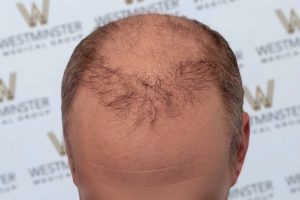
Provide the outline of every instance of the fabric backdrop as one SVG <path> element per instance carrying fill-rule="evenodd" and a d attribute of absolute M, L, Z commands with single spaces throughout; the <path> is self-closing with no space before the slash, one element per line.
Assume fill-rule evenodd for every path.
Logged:
<path fill-rule="evenodd" d="M 117 19 L 138 13 L 153 12 L 181 15 L 200 20 L 219 32 L 228 40 L 238 59 L 245 89 L 245 100 L 244 109 L 251 114 L 251 141 L 241 176 L 236 185 L 230 192 L 230 200 L 300 200 L 300 46 L 300 0 L 144 0 L 112 0 L 108 1 L 90 0 L 1 0 L 0 5 L 0 167 L 0 200 L 69 200 L 78 199 L 77 191 L 72 182 L 62 137 L 60 106 L 60 87 L 63 71 L 76 44 L 96 27 Z"/>

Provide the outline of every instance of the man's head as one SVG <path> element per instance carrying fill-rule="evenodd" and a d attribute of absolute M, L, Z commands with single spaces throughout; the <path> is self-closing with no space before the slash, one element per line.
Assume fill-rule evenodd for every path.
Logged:
<path fill-rule="evenodd" d="M 62 84 L 62 107 L 63 129 L 73 180 L 77 187 L 82 200 L 136 200 L 158 200 L 162 199 L 183 200 L 217 200 L 227 198 L 229 188 L 234 185 L 240 173 L 248 146 L 250 126 L 248 114 L 243 111 L 243 87 L 236 59 L 226 40 L 218 33 L 200 22 L 183 17 L 155 14 L 147 14 L 133 16 L 110 23 L 95 30 L 80 42 L 75 49 L 65 71 Z"/>

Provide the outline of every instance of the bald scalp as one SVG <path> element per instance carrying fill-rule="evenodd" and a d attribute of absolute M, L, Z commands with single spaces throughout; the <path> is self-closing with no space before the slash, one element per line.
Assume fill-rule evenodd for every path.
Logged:
<path fill-rule="evenodd" d="M 224 101 L 224 108 L 231 117 L 228 121 L 230 128 L 229 133 L 233 135 L 232 146 L 232 153 L 236 152 L 241 124 L 241 115 L 243 111 L 243 92 L 241 80 L 235 56 L 224 38 L 218 33 L 198 21 L 176 16 L 155 14 L 132 16 L 97 28 L 77 45 L 69 61 L 64 74 L 62 85 L 62 109 L 64 134 L 68 136 L 68 121 L 72 108 L 72 103 L 80 86 L 89 88 L 101 105 L 116 115 L 116 120 L 131 121 L 133 130 L 146 122 L 153 128 L 158 118 L 169 118 L 180 116 L 181 112 L 191 106 L 194 107 L 209 100 L 209 94 L 213 91 L 218 91 Z"/>

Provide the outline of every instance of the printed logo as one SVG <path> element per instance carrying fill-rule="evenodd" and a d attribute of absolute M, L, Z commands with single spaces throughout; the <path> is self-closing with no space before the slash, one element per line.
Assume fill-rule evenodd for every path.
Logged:
<path fill-rule="evenodd" d="M 17 3 L 17 6 L 21 14 L 27 23 L 30 27 L 34 27 L 36 26 L 38 22 L 42 25 L 46 24 L 48 22 L 49 6 L 49 0 L 43 0 L 43 3 L 41 11 L 35 3 L 32 3 L 31 13 L 28 12 L 23 3 Z"/>
<path fill-rule="evenodd" d="M 60 156 L 65 156 L 66 154 L 66 148 L 64 140 L 61 141 L 63 142 L 60 142 L 55 133 L 51 132 L 50 133 L 49 131 L 48 136 L 51 142 Z"/>
<path fill-rule="evenodd" d="M 45 96 L 33 99 L 20 100 L 16 98 L 16 91 L 17 77 L 16 72 L 11 72 L 8 80 L 4 80 L 2 76 L 0 79 L 0 125 L 8 125 L 27 120 L 34 119 L 45 116 L 50 114 L 50 99 Z"/>
<path fill-rule="evenodd" d="M 70 169 L 69 168 L 68 161 L 65 159 L 61 160 L 59 160 L 51 162 L 40 164 L 40 165 L 29 168 L 28 167 L 28 172 L 33 184 L 38 185 L 45 184 L 53 182 L 60 181 L 67 179 L 71 177 Z"/>
<path fill-rule="evenodd" d="M 236 2 L 240 0 L 193 0 L 194 4 L 196 5 L 196 9 L 200 11 L 208 9 L 212 9 L 215 8 L 229 4 L 235 3 Z"/>
<path fill-rule="evenodd" d="M 275 194 L 274 184 L 273 181 L 269 180 L 265 180 L 267 181 L 263 181 L 254 183 L 250 183 L 246 185 L 243 185 L 235 186 L 235 188 L 231 189 L 229 195 L 229 200 L 237 199 L 258 200 L 270 200 L 274 198 Z"/>
<path fill-rule="evenodd" d="M 286 183 L 289 189 L 290 193 L 300 193 L 300 173 L 296 173 L 298 174 L 293 174 L 286 177 L 285 178 Z"/>
<path fill-rule="evenodd" d="M 287 33 L 288 37 L 284 38 L 280 38 L 273 41 L 268 41 L 264 44 L 261 44 L 256 47 L 256 52 L 259 57 L 262 64 L 268 63 L 275 62 L 287 59 L 296 58 L 300 55 L 300 38 L 296 31 L 300 29 L 300 24 L 299 11 L 298 13 L 293 9 L 291 9 L 289 14 L 280 9 L 277 9 L 274 15 L 279 22 L 279 26 L 283 28 Z"/>
<path fill-rule="evenodd" d="M 43 0 L 41 6 L 38 6 L 34 3 L 32 4 L 31 9 L 25 7 L 24 3 L 17 3 L 17 7 L 16 10 L 18 10 L 28 26 L 29 26 L 28 30 L 22 33 L 13 33 L 4 37 L 5 38 L 0 38 L 0 54 L 3 56 L 13 56 L 24 53 L 28 52 L 37 51 L 70 43 L 77 41 L 82 39 L 84 34 L 83 31 L 82 22 L 77 20 L 78 21 L 69 22 L 61 24 L 55 24 L 54 26 L 50 26 L 48 22 L 49 16 L 49 0 Z M 31 29 L 37 26 L 38 24 L 43 25 L 38 29 Z"/>
<path fill-rule="evenodd" d="M 8 172 L 10 173 L 6 173 L 0 174 L 0 195 L 6 193 L 12 192 L 16 190 L 17 189 L 17 185 L 16 174 L 13 172 Z"/>
<path fill-rule="evenodd" d="M 0 102 L 3 102 L 5 98 L 8 100 L 13 100 L 15 97 L 16 78 L 16 73 L 14 72 L 10 74 L 10 77 L 7 85 L 1 78 L 0 81 Z"/>
<path fill-rule="evenodd" d="M 285 128 L 295 126 L 300 126 L 300 105 L 291 105 L 286 107 L 274 109 L 270 109 L 273 105 L 274 90 L 275 80 L 268 80 L 267 85 L 263 90 L 261 86 L 257 86 L 255 93 L 251 92 L 248 87 L 244 87 L 245 98 L 250 105 L 254 111 L 250 116 L 250 122 L 252 129 L 250 134 L 267 133 L 275 133 L 274 130 L 284 129 Z M 263 107 L 268 109 L 262 109 Z"/>
<path fill-rule="evenodd" d="M 269 80 L 268 83 L 267 87 L 267 91 L 266 93 L 264 92 L 263 91 L 260 86 L 257 86 L 256 89 L 255 98 L 252 94 L 248 88 L 249 87 L 244 87 L 245 96 L 252 108 L 257 111 L 258 110 L 260 110 L 263 105 L 266 109 L 272 106 L 274 89 L 274 80 Z"/>
<path fill-rule="evenodd" d="M 300 18 L 297 13 L 294 9 L 291 9 L 289 17 L 287 17 L 281 9 L 277 9 L 279 10 L 276 10 L 276 15 L 277 15 L 279 19 L 286 31 L 290 34 L 295 33 L 295 32 L 297 29 L 300 30 Z"/>

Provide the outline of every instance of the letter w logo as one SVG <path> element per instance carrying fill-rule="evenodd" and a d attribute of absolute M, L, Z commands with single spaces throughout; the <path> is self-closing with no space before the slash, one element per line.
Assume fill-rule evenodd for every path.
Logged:
<path fill-rule="evenodd" d="M 59 155 L 63 156 L 66 155 L 66 148 L 65 143 L 64 141 L 60 142 L 59 141 L 56 136 L 55 133 L 51 132 L 50 133 L 49 131 L 48 136 L 55 148 L 59 154 Z"/>
<path fill-rule="evenodd" d="M 0 79 L 0 102 L 3 102 L 5 96 L 7 99 L 8 100 L 13 100 L 15 96 L 15 92 L 16 78 L 16 74 L 15 72 L 10 74 L 9 86 L 8 87 L 4 84 L 3 80 Z"/>
<path fill-rule="evenodd" d="M 36 26 L 37 22 L 39 21 L 40 24 L 46 24 L 48 20 L 49 2 L 49 0 L 43 0 L 42 12 L 39 10 L 35 3 L 32 4 L 31 14 L 29 13 L 23 4 L 24 3 L 17 3 L 17 6 L 20 12 L 29 26 L 32 27 Z"/>
<path fill-rule="evenodd" d="M 247 87 L 244 87 L 245 95 L 246 98 L 254 110 L 259 110 L 261 109 L 261 105 L 265 106 L 267 108 L 272 106 L 273 97 L 274 85 L 274 80 L 269 80 L 268 82 L 267 91 L 267 95 L 264 94 L 262 90 L 258 85 L 256 88 L 256 95 L 254 98 L 253 96 Z"/>
<path fill-rule="evenodd" d="M 276 10 L 276 12 L 279 19 L 288 33 L 290 34 L 294 33 L 296 29 L 300 30 L 300 19 L 295 10 L 291 8 L 290 17 L 289 19 L 286 17 L 281 9 Z"/>

